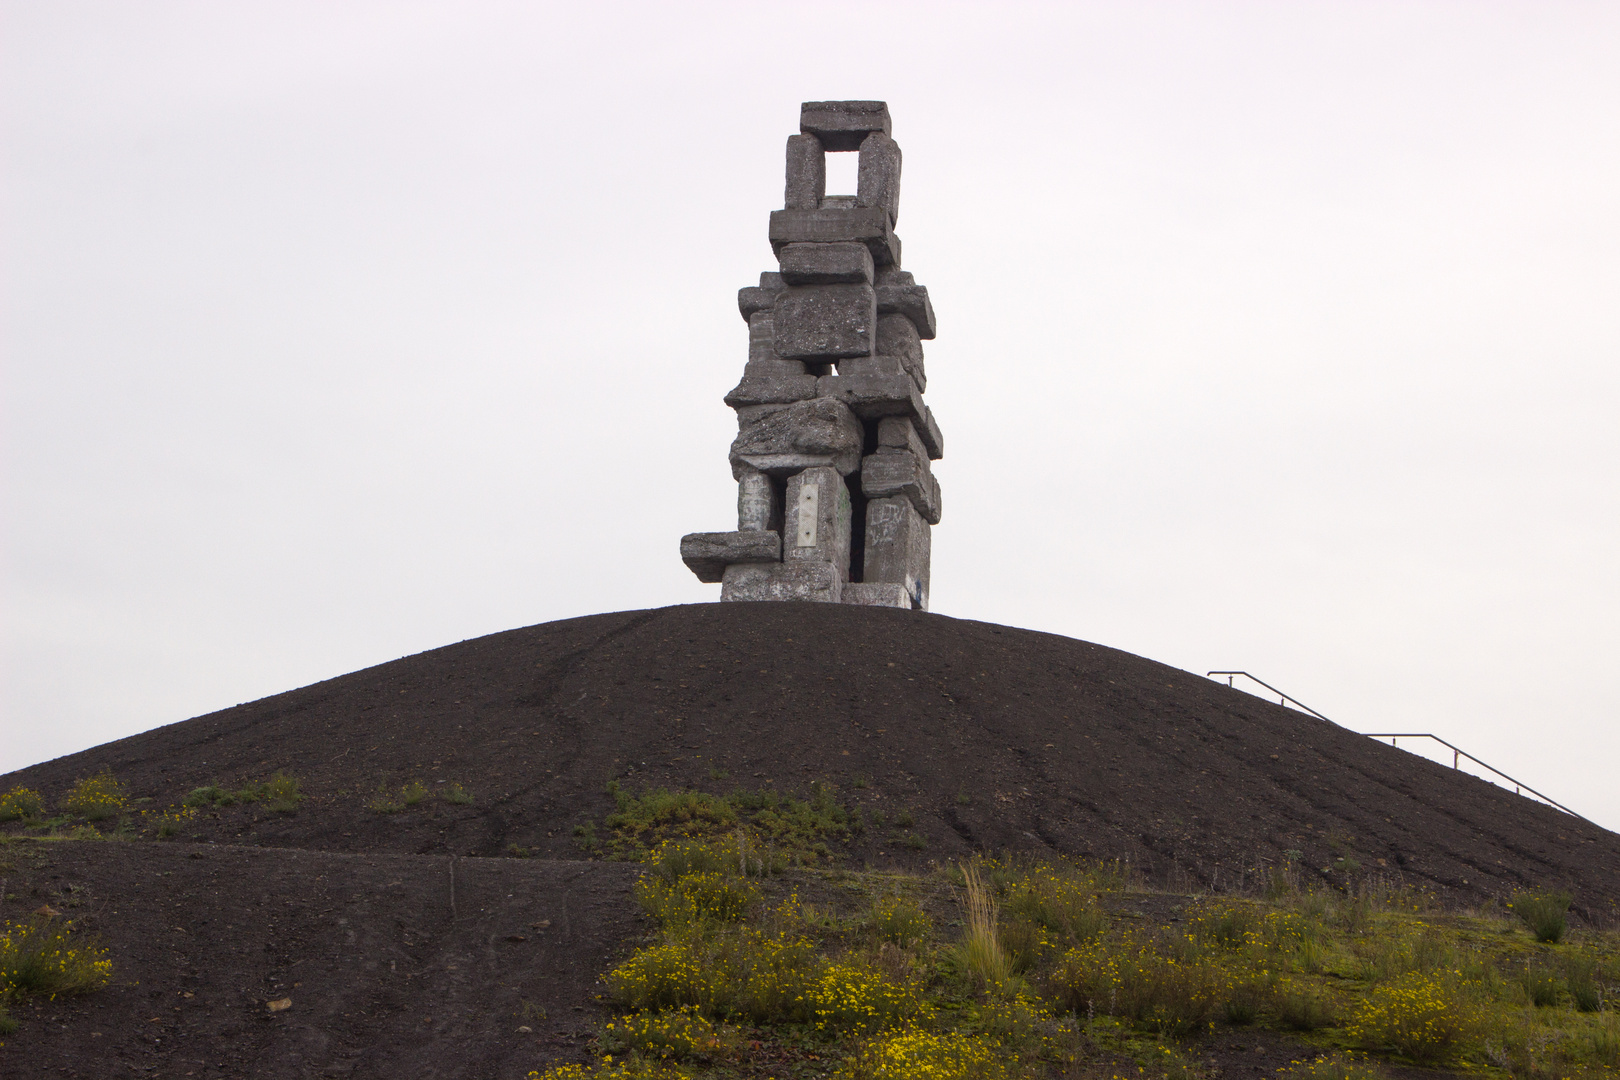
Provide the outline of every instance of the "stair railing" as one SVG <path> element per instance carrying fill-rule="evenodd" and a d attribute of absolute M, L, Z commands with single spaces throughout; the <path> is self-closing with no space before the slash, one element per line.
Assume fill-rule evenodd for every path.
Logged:
<path fill-rule="evenodd" d="M 1399 738 L 1428 738 L 1453 751 L 1453 769 L 1460 769 L 1460 759 L 1465 757 L 1486 771 L 1514 785 L 1516 794 L 1522 795 L 1526 793 L 1561 811 L 1589 824 L 1593 823 L 1562 804 L 1492 766 L 1433 733 L 1363 733 L 1366 737 L 1378 739 L 1389 738 L 1394 748 Z M 1245 671 L 1211 671 L 1206 673 L 1208 677 L 1227 676 L 1229 687 L 1234 687 L 1234 677 L 1243 677 L 1278 695 L 1280 705 L 1292 704 L 1302 711 L 1330 723 L 1335 723 L 1319 712 L 1273 686 Z"/>

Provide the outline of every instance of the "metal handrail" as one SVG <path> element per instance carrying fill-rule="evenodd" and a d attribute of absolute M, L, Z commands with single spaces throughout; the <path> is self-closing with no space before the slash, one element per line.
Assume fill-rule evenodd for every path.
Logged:
<path fill-rule="evenodd" d="M 1527 792 L 1551 806 L 1589 824 L 1595 824 L 1562 804 L 1472 755 L 1446 740 L 1431 733 L 1362 733 L 1366 737 L 1378 739 L 1391 738 L 1393 748 L 1399 738 L 1429 738 L 1452 750 L 1454 755 L 1454 769 L 1460 769 L 1460 758 L 1465 757 L 1480 767 L 1514 785 L 1516 794 Z M 1330 723 L 1336 723 L 1319 712 L 1245 671 L 1211 671 L 1206 673 L 1206 677 L 1227 676 L 1229 688 L 1233 686 L 1233 677 L 1242 676 L 1262 686 L 1279 696 L 1279 703 L 1284 705 L 1291 702 L 1301 710 Z"/>

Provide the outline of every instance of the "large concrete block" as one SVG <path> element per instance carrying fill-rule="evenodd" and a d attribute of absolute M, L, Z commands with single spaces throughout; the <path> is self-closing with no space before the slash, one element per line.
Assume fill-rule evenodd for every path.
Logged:
<path fill-rule="evenodd" d="M 848 358 L 838 362 L 837 369 L 839 375 L 864 375 L 909 376 L 902 362 L 897 356 L 876 355 L 869 357 Z M 923 389 L 918 385 L 917 390 Z"/>
<path fill-rule="evenodd" d="M 944 456 L 943 449 L 943 435 L 930 409 L 924 407 L 923 423 L 918 428 L 918 433 L 926 447 L 928 456 L 933 460 L 939 460 Z"/>
<path fill-rule="evenodd" d="M 786 476 L 803 469 L 824 466 L 830 467 L 841 475 L 848 475 L 859 467 L 864 435 L 860 422 L 845 405 L 830 398 L 814 398 L 770 413 L 742 429 L 731 447 L 730 455 L 734 476 L 739 478 L 751 468 L 774 476 Z"/>
<path fill-rule="evenodd" d="M 900 189 L 902 157 L 899 146 L 885 133 L 878 131 L 867 136 L 860 146 L 858 168 L 857 205 L 861 207 L 880 207 L 888 213 L 891 224 L 897 224 Z"/>
<path fill-rule="evenodd" d="M 793 362 L 760 362 L 747 364 L 740 383 L 725 395 L 724 403 L 736 409 L 753 406 L 789 404 L 818 397 L 818 378 L 812 374 L 796 373 L 785 365 L 780 371 L 776 370 L 778 364 L 786 365 Z M 798 363 L 798 368 L 802 371 L 803 365 Z"/>
<path fill-rule="evenodd" d="M 732 564 L 724 572 L 721 597 L 722 602 L 779 601 L 804 601 L 838 603 L 841 599 L 843 581 L 832 564 L 816 562 L 798 562 L 773 564 Z"/>
<path fill-rule="evenodd" d="M 733 532 L 689 534 L 682 538 L 680 546 L 682 560 L 702 582 L 721 583 L 726 566 L 739 563 L 776 563 L 780 561 L 780 535 L 775 532 L 754 530 Z"/>
<path fill-rule="evenodd" d="M 861 476 L 862 493 L 872 500 L 904 495 L 930 525 L 939 523 L 940 509 L 938 484 L 927 463 L 926 455 L 905 451 L 880 449 L 877 453 L 865 457 L 862 463 Z"/>
<path fill-rule="evenodd" d="M 910 452 L 921 457 L 927 457 L 927 451 L 915 425 L 911 418 L 897 416 L 883 418 L 878 425 L 878 445 L 880 449 Z"/>
<path fill-rule="evenodd" d="M 788 479 L 784 504 L 784 562 L 809 561 L 829 563 L 838 569 L 841 579 L 847 581 L 849 572 L 852 511 L 852 502 L 841 475 L 830 467 L 807 468 Z"/>
<path fill-rule="evenodd" d="M 875 284 L 882 285 L 910 286 L 915 285 L 914 275 L 901 269 L 897 264 L 878 268 L 876 277 Z"/>
<path fill-rule="evenodd" d="M 757 470 L 750 469 L 738 478 L 738 531 L 767 531 L 779 533 L 782 526 L 783 507 L 779 482 Z"/>
<path fill-rule="evenodd" d="M 870 133 L 892 134 L 892 124 L 886 103 L 881 101 L 824 101 L 801 103 L 800 132 L 816 136 L 825 150 L 835 152 L 857 151 Z"/>
<path fill-rule="evenodd" d="M 818 394 L 823 397 L 833 397 L 847 405 L 854 413 L 864 419 L 873 420 L 892 415 L 909 416 L 921 423 L 925 411 L 920 392 L 911 377 L 903 373 L 891 374 L 853 373 L 823 376 L 818 381 Z"/>
<path fill-rule="evenodd" d="M 870 285 L 851 285 L 821 285 L 789 287 L 779 295 L 773 314 L 773 339 L 775 352 L 783 358 L 822 362 L 848 357 L 871 355 L 876 337 L 876 295 Z"/>
<path fill-rule="evenodd" d="M 845 583 L 842 588 L 841 603 L 863 606 L 883 606 L 907 609 L 912 609 L 913 603 L 903 584 L 865 583 Z"/>
<path fill-rule="evenodd" d="M 879 313 L 876 353 L 895 356 L 920 365 L 923 358 L 923 349 L 919 332 L 912 320 L 899 313 Z"/>
<path fill-rule="evenodd" d="M 887 212 L 880 208 L 845 208 L 829 206 L 815 211 L 782 210 L 774 211 L 770 215 L 769 238 L 777 255 L 785 244 L 802 242 L 817 243 L 858 242 L 865 244 L 871 253 L 875 267 L 900 263 L 901 247 Z"/>
<path fill-rule="evenodd" d="M 866 509 L 866 520 L 863 583 L 902 584 L 914 607 L 926 609 L 928 604 L 931 544 L 930 528 L 907 498 L 897 496 L 868 502 Z"/>
<path fill-rule="evenodd" d="M 814 134 L 802 134 L 789 137 L 786 148 L 786 177 L 784 207 L 791 210 L 813 210 L 819 208 L 825 192 L 826 167 L 824 149 L 819 139 Z"/>
<path fill-rule="evenodd" d="M 738 307 L 743 320 L 751 324 L 753 316 L 758 313 L 770 311 L 775 304 L 780 289 L 759 287 L 743 287 L 738 294 Z"/>
<path fill-rule="evenodd" d="M 910 376 L 886 373 L 873 375 L 863 374 L 821 376 L 818 380 L 818 394 L 822 397 L 833 397 L 850 407 L 856 415 L 869 420 L 881 420 L 888 417 L 907 417 L 914 424 L 929 459 L 937 460 L 943 457 L 943 435 Z"/>
<path fill-rule="evenodd" d="M 877 285 L 877 296 L 880 315 L 896 314 L 905 316 L 914 324 L 921 339 L 930 340 L 936 336 L 936 324 L 934 312 L 925 287 L 912 285 L 891 285 Z"/>
<path fill-rule="evenodd" d="M 869 249 L 864 244 L 852 242 L 836 243 L 793 243 L 784 245 L 779 254 L 782 279 L 790 285 L 839 284 L 873 284 L 874 268 Z"/>

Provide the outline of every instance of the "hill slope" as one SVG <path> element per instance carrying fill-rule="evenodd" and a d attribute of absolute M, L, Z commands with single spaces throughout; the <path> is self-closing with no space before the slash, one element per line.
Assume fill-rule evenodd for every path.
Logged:
<path fill-rule="evenodd" d="M 925 849 L 900 848 L 885 829 L 869 829 L 844 851 L 853 861 L 920 862 L 979 849 L 1030 848 L 1128 860 L 1151 876 L 1225 884 L 1296 851 L 1312 873 L 1349 854 L 1367 871 L 1397 872 L 1449 892 L 1500 895 L 1526 882 L 1570 886 L 1589 918 L 1620 903 L 1620 837 L 1470 777 L 1192 674 L 1106 647 L 1042 633 L 898 610 L 810 604 L 709 604 L 607 614 L 534 626 L 459 643 L 115 742 L 0 777 L 0 790 L 24 783 L 54 801 L 78 778 L 108 768 L 155 808 L 175 804 L 196 786 L 260 781 L 279 768 L 298 776 L 310 798 L 294 816 L 245 807 L 186 824 L 187 838 L 339 852 L 498 855 L 514 844 L 549 858 L 578 858 L 572 830 L 612 809 L 605 785 L 804 790 L 813 779 L 835 783 L 842 799 L 871 813 L 910 812 Z M 399 814 L 367 809 L 378 791 L 412 781 L 464 785 L 475 797 L 468 807 L 432 800 Z"/>

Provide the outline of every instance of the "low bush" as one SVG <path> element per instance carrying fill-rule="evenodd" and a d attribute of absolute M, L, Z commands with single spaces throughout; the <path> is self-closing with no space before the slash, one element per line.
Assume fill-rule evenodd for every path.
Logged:
<path fill-rule="evenodd" d="M 1539 941 L 1553 943 L 1560 942 L 1567 930 L 1567 913 L 1572 901 L 1572 895 L 1567 892 L 1543 890 L 1527 890 L 1514 893 L 1508 906 L 1524 923 Z"/>
<path fill-rule="evenodd" d="M 194 789 L 182 800 L 182 807 L 194 809 L 227 807 L 241 803 L 264 802 L 269 810 L 282 813 L 294 811 L 304 797 L 301 792 L 300 783 L 296 778 L 279 770 L 265 782 L 233 790 L 214 784 Z"/>
<path fill-rule="evenodd" d="M 744 1019 L 754 1023 L 811 1022 L 811 993 L 827 964 L 810 940 L 790 931 L 768 933 L 746 927 L 736 927 L 711 937 L 685 933 L 639 950 L 605 977 L 611 996 L 618 1004 L 639 1011 L 656 1011 L 691 1006 L 709 1018 Z"/>
<path fill-rule="evenodd" d="M 722 796 L 695 791 L 651 789 L 635 796 L 613 781 L 608 788 L 617 805 L 603 823 L 611 833 L 607 853 L 616 858 L 641 858 L 647 849 L 669 838 L 696 839 L 734 834 L 741 830 L 752 846 L 760 850 L 773 849 L 786 863 L 811 864 L 830 855 L 829 842 L 848 840 L 856 823 L 852 815 L 837 803 L 834 790 L 829 785 L 813 784 L 809 801 L 768 791 L 738 791 Z"/>
<path fill-rule="evenodd" d="M 440 796 L 443 801 L 456 805 L 469 805 L 474 801 L 473 796 L 460 783 L 450 782 L 440 792 Z"/>
<path fill-rule="evenodd" d="M 1016 1058 L 1012 1058 L 991 1038 L 951 1032 L 934 1032 L 910 1029 L 882 1038 L 872 1040 L 846 1062 L 835 1075 L 838 1080 L 1007 1080 L 1020 1074 Z"/>
<path fill-rule="evenodd" d="M 749 909 L 763 900 L 759 887 L 746 880 L 712 871 L 683 874 L 672 881 L 662 875 L 648 874 L 636 882 L 633 893 L 637 902 L 667 930 L 696 926 L 707 922 L 724 923 L 740 921 Z"/>
<path fill-rule="evenodd" d="M 1556 972 L 1546 967 L 1527 965 L 1523 970 L 1519 981 L 1530 1004 L 1539 1008 L 1557 1006 L 1563 993 L 1563 983 Z"/>
<path fill-rule="evenodd" d="M 1437 1064 L 1451 1060 L 1461 1053 L 1476 1024 L 1471 1007 L 1449 982 L 1437 976 L 1420 972 L 1411 972 L 1384 986 L 1375 987 L 1360 1006 L 1348 1028 L 1349 1037 L 1368 1049 L 1390 1048 L 1422 1064 Z"/>
<path fill-rule="evenodd" d="M 406 807 L 414 807 L 423 801 L 429 794 L 429 789 L 421 780 L 413 779 L 402 787 L 400 793 L 400 799 Z"/>
<path fill-rule="evenodd" d="M 84 993 L 103 987 L 111 977 L 112 963 L 106 956 L 106 951 L 95 938 L 74 933 L 71 922 L 47 916 L 35 916 L 22 923 L 7 923 L 0 927 L 0 996 L 29 993 L 50 995 Z"/>
<path fill-rule="evenodd" d="M 41 816 L 44 810 L 44 801 L 37 791 L 21 786 L 17 786 L 0 796 L 0 822 L 31 819 Z"/>
<path fill-rule="evenodd" d="M 114 817 L 124 809 L 126 804 L 126 787 L 106 771 L 96 776 L 77 781 L 61 804 L 63 810 L 92 822 Z"/>
<path fill-rule="evenodd" d="M 305 797 L 301 791 L 300 781 L 296 777 L 278 770 L 259 790 L 267 809 L 279 813 L 292 813 Z"/>
<path fill-rule="evenodd" d="M 819 977 L 809 988 L 808 997 L 815 1024 L 820 1029 L 860 1035 L 873 1035 L 908 1021 L 924 1018 L 926 1007 L 911 987 L 891 982 L 871 968 L 847 963 L 827 964 Z"/>
<path fill-rule="evenodd" d="M 645 1058 L 680 1061 L 728 1056 L 737 1050 L 740 1042 L 735 1031 L 715 1025 L 692 1006 L 662 1012 L 621 1016 L 605 1025 L 601 1039 L 602 1049 L 611 1054 L 633 1053 Z"/>
<path fill-rule="evenodd" d="M 927 940 L 933 932 L 932 920 L 914 900 L 899 896 L 887 896 L 874 899 L 865 924 L 878 941 L 891 943 L 903 949 L 911 948 Z"/>
<path fill-rule="evenodd" d="M 1065 953 L 1048 979 L 1048 991 L 1062 1007 L 1080 1014 L 1097 1013 L 1125 1017 L 1151 1030 L 1174 1034 L 1190 1032 L 1205 1026 L 1224 1006 L 1230 981 L 1217 967 L 1201 960 L 1178 961 L 1147 939 L 1128 937 L 1117 943 L 1081 946 Z"/>

